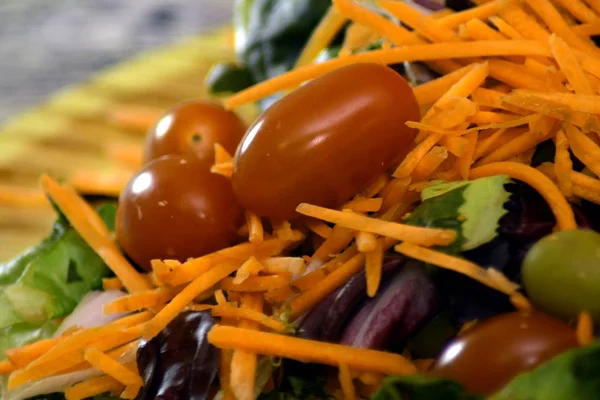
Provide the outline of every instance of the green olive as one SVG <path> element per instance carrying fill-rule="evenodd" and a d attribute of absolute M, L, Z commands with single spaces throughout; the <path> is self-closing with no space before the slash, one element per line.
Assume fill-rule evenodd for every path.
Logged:
<path fill-rule="evenodd" d="M 566 320 L 572 320 L 583 310 L 590 312 L 595 322 L 600 324 L 600 234 L 593 231 L 578 230 L 553 233 L 543 238 L 530 249 L 525 258 L 522 270 L 522 280 L 527 293 L 536 307 L 547 313 Z"/>

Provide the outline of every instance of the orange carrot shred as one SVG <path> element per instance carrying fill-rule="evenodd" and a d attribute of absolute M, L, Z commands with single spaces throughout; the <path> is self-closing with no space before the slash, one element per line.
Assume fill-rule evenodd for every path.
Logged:
<path fill-rule="evenodd" d="M 131 292 L 144 291 L 152 288 L 146 279 L 138 273 L 122 254 L 115 243 L 106 236 L 106 228 L 96 213 L 87 213 L 81 208 L 81 204 L 86 202 L 74 193 L 64 189 L 55 181 L 47 175 L 41 176 L 41 182 L 44 189 L 52 198 L 70 222 L 83 238 L 101 257 L 123 283 L 126 288 Z M 98 230 L 98 226 L 104 226 L 103 231 Z M 94 219 L 97 219 L 98 223 L 94 224 Z"/>
<path fill-rule="evenodd" d="M 85 351 L 84 358 L 93 366 L 125 385 L 139 385 L 140 387 L 143 385 L 143 381 L 139 374 L 133 372 L 121 364 L 102 352 L 94 348 L 91 348 Z"/>
<path fill-rule="evenodd" d="M 586 311 L 581 311 L 578 317 L 577 326 L 576 332 L 578 341 L 581 346 L 586 346 L 590 344 L 594 341 L 593 322 L 591 315 Z"/>
<path fill-rule="evenodd" d="M 341 363 L 339 366 L 339 377 L 340 385 L 342 389 L 344 396 L 344 400 L 355 400 L 355 390 L 351 373 L 350 368 L 345 364 Z"/>
<path fill-rule="evenodd" d="M 457 160 L 457 167 L 458 171 L 462 178 L 466 180 L 469 179 L 469 171 L 473 162 L 478 140 L 478 136 L 477 132 L 470 132 L 465 135 L 467 142 L 465 147 L 465 151 L 462 157 Z"/>
<path fill-rule="evenodd" d="M 381 241 L 377 241 L 376 248 L 375 250 L 365 253 L 365 267 L 366 277 L 367 293 L 369 297 L 374 297 L 378 290 L 380 284 L 382 272 L 383 252 L 383 247 Z"/>
<path fill-rule="evenodd" d="M 225 290 L 239 292 L 259 292 L 273 290 L 286 286 L 291 280 L 291 274 L 282 272 L 275 275 L 250 277 L 238 284 L 233 283 L 234 278 L 228 277 L 222 279 L 220 283 L 220 287 Z"/>
<path fill-rule="evenodd" d="M 95 396 L 96 395 L 108 392 L 117 393 L 121 391 L 123 387 L 122 384 L 111 376 L 103 375 L 104 376 L 90 378 L 85 381 L 74 385 L 66 389 L 64 393 L 66 400 L 80 400 Z"/>
<path fill-rule="evenodd" d="M 562 130 L 558 130 L 556 137 L 555 146 L 556 147 L 555 160 L 555 172 L 557 177 L 558 185 L 562 193 L 568 198 L 573 195 L 573 183 L 570 174 L 573 167 L 571 158 L 568 150 L 569 148 L 567 138 Z"/>
<path fill-rule="evenodd" d="M 569 204 L 563 195 L 553 182 L 539 171 L 529 166 L 513 162 L 496 162 L 472 169 L 470 172 L 471 179 L 476 179 L 482 177 L 505 174 L 515 179 L 523 181 L 537 190 L 548 203 L 557 220 L 558 228 L 562 230 L 570 230 L 577 229 L 573 211 Z"/>
<path fill-rule="evenodd" d="M 142 106 L 136 106 L 120 105 L 111 111 L 108 116 L 108 121 L 116 126 L 145 134 L 150 130 L 163 114 L 163 110 L 154 107 Z"/>
<path fill-rule="evenodd" d="M 148 340 L 154 337 L 186 307 L 190 303 L 199 295 L 204 292 L 235 271 L 239 268 L 239 263 L 235 262 L 223 262 L 210 269 L 195 279 L 188 285 L 168 304 L 151 320 L 144 326 L 143 337 Z"/>
<path fill-rule="evenodd" d="M 305 362 L 315 362 L 333 366 L 337 366 L 342 363 L 353 369 L 378 372 L 391 375 L 408 375 L 416 373 L 416 369 L 410 361 L 398 354 L 384 352 L 316 341 L 289 336 L 227 326 L 215 325 L 208 333 L 208 341 L 217 347 L 225 349 L 240 349 L 260 354 L 295 359 Z"/>
<path fill-rule="evenodd" d="M 262 313 L 262 312 L 242 307 L 238 308 L 227 304 L 219 305 L 213 307 L 211 311 L 213 316 L 223 317 L 253 321 L 266 327 L 278 332 L 283 332 L 286 328 L 285 324 Z M 243 294 L 241 298 L 245 298 Z"/>

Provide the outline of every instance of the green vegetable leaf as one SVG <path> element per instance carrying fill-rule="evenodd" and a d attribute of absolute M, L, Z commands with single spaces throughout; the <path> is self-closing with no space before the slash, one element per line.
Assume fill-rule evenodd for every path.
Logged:
<path fill-rule="evenodd" d="M 501 175 L 477 179 L 470 182 L 463 193 L 465 201 L 459 209 L 459 215 L 465 219 L 462 225 L 462 233 L 465 240 L 462 246 L 462 250 L 471 250 L 494 239 L 497 234 L 498 223 L 501 217 L 508 212 L 503 206 L 510 196 L 510 193 L 506 191 L 504 187 L 509 181 L 508 176 Z"/>
<path fill-rule="evenodd" d="M 547 362 L 530 372 L 518 376 L 501 391 L 495 395 L 491 396 L 490 400 L 594 400 L 600 398 L 600 341 L 589 346 L 575 349 L 560 355 Z"/>
<path fill-rule="evenodd" d="M 325 390 L 326 381 L 322 379 L 311 380 L 293 376 L 288 376 L 287 380 L 292 389 L 288 391 L 282 391 L 274 390 L 270 392 L 261 394 L 258 398 L 258 400 L 317 400 L 335 399 L 332 396 L 327 394 Z"/>
<path fill-rule="evenodd" d="M 498 222 L 507 211 L 503 206 L 510 196 L 503 186 L 509 182 L 509 178 L 504 175 L 476 179 L 472 181 L 448 182 L 439 181 L 422 191 L 422 202 L 407 219 L 407 224 L 429 227 L 452 229 L 456 231 L 458 235 L 456 241 L 440 250 L 454 254 L 464 251 L 473 249 L 494 239 L 497 234 Z"/>
<path fill-rule="evenodd" d="M 208 87 L 211 94 L 234 93 L 242 90 L 254 84 L 254 81 L 248 69 L 231 62 L 222 62 L 214 65 L 207 74 L 205 80 L 206 87 Z"/>
<path fill-rule="evenodd" d="M 88 292 L 101 287 L 101 279 L 112 274 L 104 262 L 85 242 L 75 230 L 69 226 L 63 215 L 60 213 L 51 234 L 37 246 L 28 250 L 13 260 L 0 265 L 0 358 L 4 357 L 4 350 L 51 336 L 57 328 L 56 319 L 68 315 Z M 109 229 L 113 230 L 117 206 L 113 203 L 106 203 L 98 208 L 99 214 Z"/>
<path fill-rule="evenodd" d="M 379 391 L 370 398 L 373 400 L 483 400 L 483 397 L 477 396 L 467 393 L 461 385 L 453 381 L 433 378 L 420 375 L 396 377 L 389 377 L 384 380 Z"/>
<path fill-rule="evenodd" d="M 289 0 L 284 2 L 277 0 L 242 0 L 236 2 L 234 10 L 234 23 L 236 30 L 236 50 L 239 60 L 245 64 L 256 82 L 260 82 L 290 70 L 301 52 L 312 31 L 319 22 L 331 4 L 331 1 L 315 0 Z"/>

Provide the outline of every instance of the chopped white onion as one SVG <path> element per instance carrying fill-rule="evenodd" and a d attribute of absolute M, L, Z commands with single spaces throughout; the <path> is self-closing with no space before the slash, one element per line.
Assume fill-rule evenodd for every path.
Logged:
<path fill-rule="evenodd" d="M 86 295 L 75 309 L 62 323 L 55 334 L 55 336 L 60 336 L 64 331 L 73 326 L 77 326 L 83 328 L 89 328 L 103 325 L 113 321 L 123 316 L 125 314 L 104 314 L 104 305 L 109 303 L 124 295 L 124 292 L 117 290 L 110 290 L 108 291 L 92 291 Z"/>

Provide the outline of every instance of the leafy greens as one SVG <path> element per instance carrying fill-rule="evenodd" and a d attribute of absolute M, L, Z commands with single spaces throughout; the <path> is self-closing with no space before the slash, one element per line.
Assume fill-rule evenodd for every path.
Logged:
<path fill-rule="evenodd" d="M 91 249 L 74 229 L 70 225 L 60 213 L 51 233 L 42 243 L 10 261 L 0 265 L 0 352 L 2 359 L 5 350 L 51 336 L 58 326 L 57 319 L 70 314 L 87 292 L 100 288 L 102 278 L 110 275 L 110 271 L 101 258 Z M 97 210 L 108 228 L 113 229 L 116 209 L 115 203 L 106 203 Z"/>

